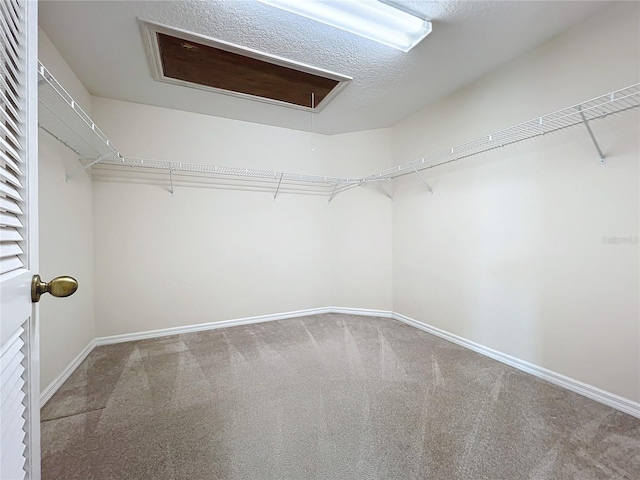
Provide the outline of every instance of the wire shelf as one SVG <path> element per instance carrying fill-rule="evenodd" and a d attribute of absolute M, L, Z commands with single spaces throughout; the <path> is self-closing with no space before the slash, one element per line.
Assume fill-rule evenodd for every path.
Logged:
<path fill-rule="evenodd" d="M 597 143 L 589 127 L 588 122 L 640 106 L 640 83 L 610 93 L 461 144 L 378 172 L 362 178 L 335 177 L 202 164 L 133 158 L 122 155 L 106 136 L 43 65 L 39 62 L 39 126 L 65 145 L 78 154 L 82 166 L 79 170 L 90 168 L 94 179 L 168 184 L 172 192 L 174 185 L 200 186 L 246 190 L 318 195 L 329 196 L 330 200 L 338 194 L 365 183 L 384 181 L 472 156 L 484 152 L 584 123 L 587 127 L 597 148 Z"/>
<path fill-rule="evenodd" d="M 340 193 L 349 187 L 361 183 L 361 179 L 300 174 L 255 169 L 155 160 L 125 157 L 117 159 L 105 159 L 92 167 L 92 175 L 95 180 L 132 181 L 132 175 L 125 173 L 129 170 L 135 171 L 135 182 L 148 183 L 167 185 L 172 192 L 174 186 L 190 186 L 240 190 L 330 196 Z M 92 159 L 85 159 L 80 162 L 87 167 L 92 163 Z"/>
<path fill-rule="evenodd" d="M 128 169 L 117 165 L 100 163 L 92 168 L 92 176 L 95 181 L 106 181 L 122 183 L 152 184 L 163 187 L 169 191 L 173 188 L 181 186 L 263 192 L 283 194 L 315 195 L 327 197 L 334 193 L 339 193 L 358 184 L 343 183 L 339 184 L 310 183 L 306 182 L 261 178 L 255 178 L 240 176 L 211 175 L 152 168 L 144 169 L 133 167 L 135 175 Z"/>
<path fill-rule="evenodd" d="M 38 126 L 72 150 L 82 158 L 112 156 L 122 158 L 118 150 L 48 70 L 39 61 L 38 68 L 39 77 L 38 92 L 39 108 L 38 112 L 39 122 Z"/>
<path fill-rule="evenodd" d="M 239 177 L 249 179 L 266 180 L 272 182 L 276 181 L 321 184 L 329 186 L 358 183 L 361 179 L 312 175 L 254 169 L 179 162 L 173 162 L 126 157 L 118 159 L 109 158 L 101 161 L 100 165 L 109 165 L 170 171 L 187 174 L 211 175 L 225 177 Z M 89 164 L 91 159 L 85 159 L 83 163 Z"/>
<path fill-rule="evenodd" d="M 610 93 L 528 121 L 491 134 L 381 171 L 364 178 L 365 181 L 385 179 L 387 180 L 462 159 L 491 150 L 590 121 L 604 118 L 610 115 L 640 106 L 640 84 L 636 84 Z"/>

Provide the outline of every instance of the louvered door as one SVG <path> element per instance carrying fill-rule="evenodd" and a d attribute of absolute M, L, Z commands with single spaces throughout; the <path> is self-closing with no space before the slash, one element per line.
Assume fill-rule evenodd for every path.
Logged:
<path fill-rule="evenodd" d="M 40 479 L 39 420 L 39 384 L 37 310 L 30 298 L 30 284 L 33 274 L 37 272 L 37 31 L 37 2 L 22 0 L 0 0 L 0 480 Z"/>

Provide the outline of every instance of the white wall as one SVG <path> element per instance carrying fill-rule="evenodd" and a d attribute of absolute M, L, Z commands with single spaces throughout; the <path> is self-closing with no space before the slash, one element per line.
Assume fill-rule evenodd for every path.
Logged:
<path fill-rule="evenodd" d="M 394 310 L 462 337 L 636 401 L 640 400 L 639 244 L 604 245 L 602 237 L 639 237 L 639 114 L 637 110 L 593 124 L 594 132 L 609 159 L 601 166 L 586 130 L 581 126 L 424 172 L 435 192 L 431 196 L 416 176 L 402 178 L 394 184 L 393 227 Z M 590 20 L 394 127 L 392 133 L 395 165 L 640 81 L 640 3 L 616 4 Z"/>
<path fill-rule="evenodd" d="M 328 239 L 331 250 L 330 262 L 331 266 L 330 305 L 336 306 L 392 310 L 392 270 L 391 245 L 392 201 L 382 192 L 370 184 L 346 192 L 336 197 L 329 206 L 331 222 Z M 359 178 L 389 167 L 391 156 L 391 141 L 390 128 L 326 137 L 322 152 L 332 162 L 328 165 L 330 174 Z"/>
<path fill-rule="evenodd" d="M 334 305 L 391 310 L 391 202 L 381 194 L 367 189 L 354 189 L 339 196 L 329 205 L 326 197 L 280 194 L 275 202 L 272 192 L 247 192 L 177 186 L 174 197 L 158 186 L 94 182 L 94 215 L 97 335 L 102 336 Z M 166 160 L 358 177 L 390 165 L 390 141 L 387 129 L 328 137 L 250 123 L 100 98 L 93 98 L 94 119 L 122 152 L 129 156 Z"/>
<path fill-rule="evenodd" d="M 44 131 L 39 130 L 39 220 L 40 276 L 47 281 L 59 275 L 71 275 L 79 281 L 79 289 L 73 296 L 63 299 L 54 298 L 49 295 L 43 296 L 40 302 L 41 386 L 43 390 L 60 375 L 68 365 L 95 337 L 93 294 L 93 239 L 92 216 L 92 183 L 86 174 L 77 175 L 69 183 L 65 183 L 65 173 L 79 166 L 77 156 Z M 50 42 L 43 31 L 39 29 L 39 58 L 86 111 L 90 111 L 91 97 Z"/>

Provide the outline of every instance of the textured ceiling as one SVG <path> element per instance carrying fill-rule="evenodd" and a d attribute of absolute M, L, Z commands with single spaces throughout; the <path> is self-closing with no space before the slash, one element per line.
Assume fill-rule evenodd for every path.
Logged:
<path fill-rule="evenodd" d="M 314 131 L 331 134 L 392 126 L 428 105 L 592 15 L 609 2 L 577 1 L 390 1 L 433 22 L 433 33 L 415 48 L 406 54 L 371 41 L 250 0 L 211 0 L 207 1 L 41 1 L 39 14 L 41 26 L 91 94 L 111 98 L 309 131 L 312 125 L 310 113 L 180 86 L 152 81 L 137 19 L 144 19 L 168 25 L 351 76 L 354 80 L 322 111 L 314 116 Z"/>

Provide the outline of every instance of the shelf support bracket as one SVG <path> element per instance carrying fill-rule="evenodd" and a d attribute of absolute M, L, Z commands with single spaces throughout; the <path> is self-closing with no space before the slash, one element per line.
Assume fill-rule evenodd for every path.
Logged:
<path fill-rule="evenodd" d="M 421 174 L 420 173 L 415 167 L 416 166 L 412 166 L 412 168 L 414 171 L 425 185 L 431 194 L 433 194 L 433 190 L 432 189 Z"/>
<path fill-rule="evenodd" d="M 94 165 L 111 156 L 115 154 L 111 151 L 110 153 L 100 156 L 95 160 L 86 165 L 82 166 L 70 173 L 65 176 L 65 181 L 68 183 L 70 179 L 78 173 L 86 170 Z"/>
<path fill-rule="evenodd" d="M 338 188 L 338 183 L 336 183 L 333 189 L 329 199 L 328 202 L 330 203 L 332 201 L 336 194 L 337 186 Z"/>
<path fill-rule="evenodd" d="M 170 191 L 171 195 L 174 195 L 174 191 L 173 176 L 173 169 L 171 168 L 169 169 L 170 179 Z"/>
<path fill-rule="evenodd" d="M 283 177 L 284 173 L 283 172 L 280 176 L 277 186 L 276 193 L 275 191 L 274 197 L 274 201 L 275 201 L 278 194 L 279 190 Z"/>
<path fill-rule="evenodd" d="M 604 155 L 600 147 L 590 126 L 588 121 L 585 116 L 582 110 L 581 106 L 576 106 L 586 127 L 593 143 L 599 155 L 600 159 L 599 164 L 605 164 L 606 160 Z"/>
<path fill-rule="evenodd" d="M 381 193 L 387 197 L 392 201 L 393 201 L 393 197 L 391 193 L 387 191 L 387 190 L 382 182 L 375 182 L 375 186 Z"/>
<path fill-rule="evenodd" d="M 360 186 L 364 186 L 371 185 L 374 190 L 379 193 L 383 195 L 392 201 L 393 201 L 393 197 L 391 193 L 385 188 L 385 184 L 390 186 L 389 178 L 372 179 L 368 178 L 364 178 L 357 184 Z"/>

